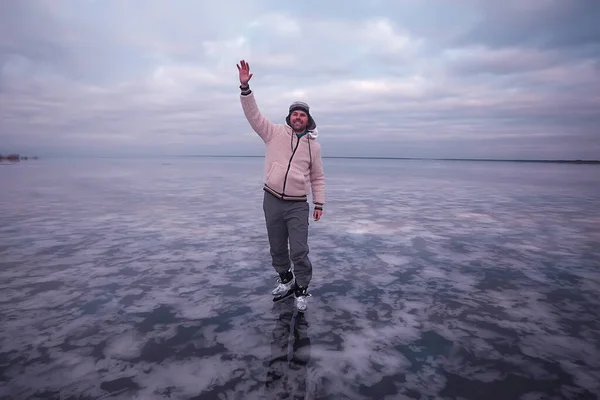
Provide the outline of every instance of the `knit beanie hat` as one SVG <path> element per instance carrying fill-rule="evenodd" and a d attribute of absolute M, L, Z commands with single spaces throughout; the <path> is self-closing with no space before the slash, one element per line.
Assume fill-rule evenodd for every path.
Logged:
<path fill-rule="evenodd" d="M 308 117 L 307 130 L 311 131 L 316 129 L 316 124 L 314 120 L 310 114 L 310 109 L 307 103 L 299 101 L 296 101 L 290 105 L 288 115 L 286 119 L 287 124 L 291 126 L 290 118 L 293 111 L 300 110 L 306 113 Z"/>

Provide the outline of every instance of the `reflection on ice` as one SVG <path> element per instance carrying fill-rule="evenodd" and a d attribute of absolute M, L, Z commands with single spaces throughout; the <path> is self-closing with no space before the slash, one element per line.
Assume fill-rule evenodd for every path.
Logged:
<path fill-rule="evenodd" d="M 328 203 L 322 221 L 311 224 L 311 255 L 315 268 L 308 313 L 296 314 L 292 299 L 273 304 L 269 295 L 275 276 L 271 269 L 261 205 L 262 159 L 173 159 L 167 166 L 156 160 L 45 161 L 44 169 L 11 168 L 0 173 L 12 186 L 0 200 L 0 398 L 73 398 L 174 399 L 270 399 L 287 394 L 302 398 L 395 399 L 446 398 L 483 399 L 593 399 L 600 391 L 599 242 L 600 185 L 589 184 L 599 175 L 588 166 L 466 163 L 447 163 L 443 169 L 421 162 L 350 160 L 328 160 Z M 553 169 L 562 171 L 553 181 Z"/>

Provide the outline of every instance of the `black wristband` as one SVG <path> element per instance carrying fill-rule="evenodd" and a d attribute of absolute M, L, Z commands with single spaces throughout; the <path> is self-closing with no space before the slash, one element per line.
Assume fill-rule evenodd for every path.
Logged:
<path fill-rule="evenodd" d="M 241 93 L 242 96 L 248 96 L 251 92 L 249 86 L 243 87 L 245 86 L 240 85 Z"/>

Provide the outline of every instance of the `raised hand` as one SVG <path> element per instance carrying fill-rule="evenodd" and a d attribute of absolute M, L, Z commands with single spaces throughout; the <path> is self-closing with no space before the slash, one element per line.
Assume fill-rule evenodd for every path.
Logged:
<path fill-rule="evenodd" d="M 248 63 L 244 60 L 240 60 L 240 65 L 237 65 L 238 70 L 239 72 L 239 76 L 240 82 L 242 86 L 246 86 L 253 75 L 249 71 L 250 68 Z"/>

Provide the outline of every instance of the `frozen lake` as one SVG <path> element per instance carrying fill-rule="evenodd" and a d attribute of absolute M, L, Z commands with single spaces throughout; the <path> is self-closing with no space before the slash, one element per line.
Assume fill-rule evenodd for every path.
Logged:
<path fill-rule="evenodd" d="M 321 222 L 311 222 L 309 242 L 314 269 L 308 312 L 297 315 L 292 298 L 274 305 L 269 292 L 276 282 L 270 261 L 262 208 L 262 158 L 210 158 L 33 160 L 0 166 L 0 399 L 254 399 L 295 398 L 318 399 L 596 399 L 600 389 L 600 165 L 325 159 L 328 202 Z"/>

